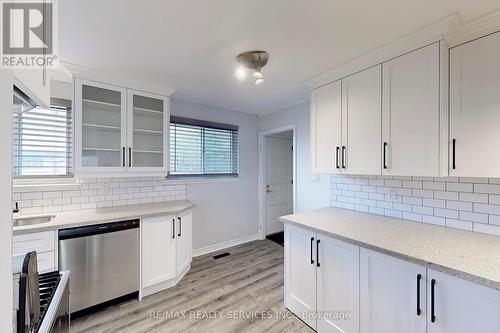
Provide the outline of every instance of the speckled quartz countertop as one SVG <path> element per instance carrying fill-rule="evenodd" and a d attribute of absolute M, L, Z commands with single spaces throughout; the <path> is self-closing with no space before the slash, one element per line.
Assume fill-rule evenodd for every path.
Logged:
<path fill-rule="evenodd" d="M 283 216 L 279 219 L 284 222 L 294 224 L 320 232 L 328 236 L 402 259 L 479 284 L 495 289 L 500 290 L 500 236 L 477 233 L 427 224 L 374 215 L 336 208 L 324 208 L 307 212 Z"/>
<path fill-rule="evenodd" d="M 94 209 L 53 213 L 57 216 L 50 222 L 26 226 L 13 227 L 13 235 L 62 229 L 66 228 L 105 223 L 119 221 L 172 214 L 179 214 L 193 207 L 194 204 L 186 200 L 171 201 L 139 205 L 133 205 Z M 48 213 L 42 215 L 50 215 Z"/>

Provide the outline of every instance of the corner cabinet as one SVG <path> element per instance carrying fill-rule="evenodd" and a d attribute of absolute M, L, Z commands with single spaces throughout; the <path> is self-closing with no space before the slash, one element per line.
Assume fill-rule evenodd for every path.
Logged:
<path fill-rule="evenodd" d="M 141 297 L 149 295 L 174 286 L 188 271 L 191 265 L 192 255 L 192 211 L 187 211 L 177 215 L 168 215 L 141 219 Z"/>
<path fill-rule="evenodd" d="M 75 94 L 74 98 L 75 110 L 75 169 L 78 176 L 91 176 L 166 175 L 168 168 L 168 140 L 169 110 L 168 97 L 133 90 L 113 85 L 76 78 L 74 82 Z"/>

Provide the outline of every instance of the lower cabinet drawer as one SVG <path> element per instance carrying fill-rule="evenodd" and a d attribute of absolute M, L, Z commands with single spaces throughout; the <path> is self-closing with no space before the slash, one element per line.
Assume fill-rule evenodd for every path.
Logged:
<path fill-rule="evenodd" d="M 36 251 L 38 255 L 45 252 L 55 251 L 55 244 L 54 231 L 48 231 L 44 232 L 34 233 L 29 234 L 15 235 L 13 238 L 13 256 L 24 255 L 31 251 Z"/>

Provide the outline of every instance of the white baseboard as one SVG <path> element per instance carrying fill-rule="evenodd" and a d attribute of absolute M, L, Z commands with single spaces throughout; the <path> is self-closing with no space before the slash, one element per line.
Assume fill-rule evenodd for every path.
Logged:
<path fill-rule="evenodd" d="M 201 248 L 192 250 L 192 256 L 195 257 L 199 256 L 224 249 L 234 246 L 249 242 L 256 240 L 261 239 L 259 235 L 260 234 L 255 234 L 249 236 L 220 243 Z"/>

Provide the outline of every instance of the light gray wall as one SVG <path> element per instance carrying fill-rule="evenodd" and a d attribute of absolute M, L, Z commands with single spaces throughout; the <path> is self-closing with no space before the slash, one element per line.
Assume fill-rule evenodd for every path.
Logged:
<path fill-rule="evenodd" d="M 12 308 L 13 304 L 12 295 L 13 290 L 12 269 L 12 226 L 11 222 L 12 216 L 11 204 L 12 192 L 12 109 L 12 82 L 11 72 L 7 70 L 0 70 L 0 139 L 0 155 L 2 159 L 0 166 L 0 219 L 3 223 L 0 223 L 0 302 L 0 332 L 12 332 Z"/>
<path fill-rule="evenodd" d="M 257 116 L 171 98 L 171 114 L 174 115 L 237 125 L 240 127 L 239 138 L 240 175 L 239 180 L 222 182 L 186 183 L 186 198 L 196 204 L 193 215 L 193 246 L 194 250 L 221 243 L 256 235 L 258 231 L 258 209 L 257 198 L 258 166 L 257 151 L 258 153 Z"/>
<path fill-rule="evenodd" d="M 329 175 L 319 175 L 319 179 L 317 182 L 313 181 L 313 177 L 310 166 L 309 106 L 309 102 L 304 102 L 259 118 L 258 124 L 259 132 L 270 130 L 289 125 L 296 125 L 296 147 L 297 159 L 296 163 L 297 183 L 297 212 L 318 208 L 330 206 L 330 179 Z"/>

